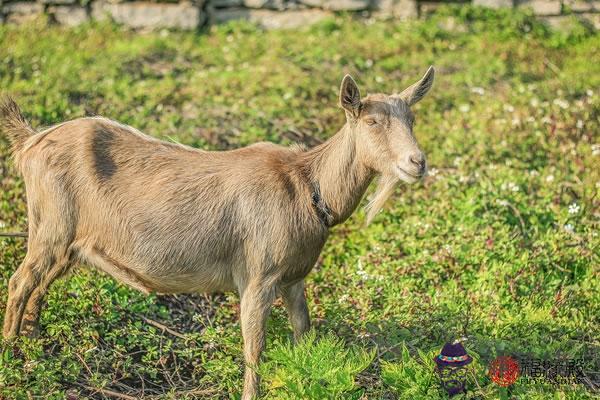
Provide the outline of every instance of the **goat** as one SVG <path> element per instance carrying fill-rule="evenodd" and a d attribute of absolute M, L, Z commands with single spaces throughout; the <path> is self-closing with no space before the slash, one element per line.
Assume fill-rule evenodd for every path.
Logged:
<path fill-rule="evenodd" d="M 178 144 L 161 141 L 112 120 L 96 117 L 74 119 L 37 132 L 28 124 L 16 103 L 8 97 L 0 104 L 0 126 L 11 142 L 15 165 L 22 175 L 26 186 L 29 222 L 27 255 L 10 279 L 3 331 L 4 338 L 36 334 L 42 301 L 51 283 L 79 263 L 84 262 L 141 291 L 164 293 L 238 291 L 241 299 L 241 326 L 246 366 L 242 399 L 251 399 L 258 394 L 259 378 L 255 370 L 265 343 L 265 322 L 274 298 L 280 293 L 287 309 L 296 341 L 309 329 L 309 316 L 304 291 L 304 279 L 313 267 L 327 239 L 330 228 L 345 221 L 353 213 L 374 177 L 380 176 L 373 200 L 369 203 L 367 221 L 371 221 L 400 180 L 413 184 L 427 173 L 427 162 L 412 132 L 414 117 L 409 107 L 423 98 L 432 85 L 435 72 L 431 66 L 422 78 L 399 94 L 362 96 L 353 78 L 346 74 L 341 84 L 339 101 L 346 114 L 346 124 L 331 138 L 310 150 L 295 146 L 288 148 L 264 142 L 228 151 L 205 151 Z"/>

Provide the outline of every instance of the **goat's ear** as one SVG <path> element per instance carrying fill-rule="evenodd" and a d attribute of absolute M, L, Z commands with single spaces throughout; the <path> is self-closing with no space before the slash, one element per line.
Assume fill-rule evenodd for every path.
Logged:
<path fill-rule="evenodd" d="M 345 110 L 348 117 L 352 117 L 354 118 L 358 117 L 360 110 L 361 100 L 359 88 L 353 78 L 349 75 L 345 75 L 342 81 L 340 89 L 339 100 L 341 107 Z"/>
<path fill-rule="evenodd" d="M 426 73 L 420 80 L 409 87 L 402 92 L 399 96 L 401 98 L 410 106 L 416 103 L 422 99 L 432 86 L 434 80 L 434 76 L 435 72 L 433 66 L 430 66 Z"/>

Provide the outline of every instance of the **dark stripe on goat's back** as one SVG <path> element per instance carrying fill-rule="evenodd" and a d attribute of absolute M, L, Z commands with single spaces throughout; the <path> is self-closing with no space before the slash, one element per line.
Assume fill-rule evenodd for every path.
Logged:
<path fill-rule="evenodd" d="M 103 182 L 108 180 L 117 172 L 117 165 L 112 155 L 112 151 L 111 151 L 116 139 L 115 134 L 111 129 L 111 128 L 101 123 L 99 123 L 94 126 L 93 135 L 91 142 L 91 150 L 95 173 L 99 181 Z"/>

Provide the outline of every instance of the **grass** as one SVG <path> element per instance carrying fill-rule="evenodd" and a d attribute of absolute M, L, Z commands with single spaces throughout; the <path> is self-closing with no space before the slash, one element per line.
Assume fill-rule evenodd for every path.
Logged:
<path fill-rule="evenodd" d="M 15 95 L 35 127 L 98 113 L 130 124 L 160 138 L 203 148 L 226 149 L 264 140 L 287 144 L 297 141 L 313 144 L 328 137 L 343 125 L 343 114 L 336 104 L 337 89 L 344 73 L 352 73 L 363 91 L 396 92 L 416 80 L 431 63 L 438 69 L 435 85 L 426 99 L 416 106 L 418 140 L 428 156 L 432 175 L 419 185 L 399 187 L 386 209 L 365 229 L 361 209 L 346 224 L 336 227 L 317 265 L 307 280 L 307 294 L 316 332 L 297 351 L 290 346 L 290 332 L 283 307 L 277 302 L 269 323 L 268 349 L 262 369 L 264 398 L 432 399 L 445 397 L 433 375 L 433 358 L 445 341 L 465 335 L 468 352 L 474 356 L 466 398 L 499 398 L 499 388 L 486 377 L 485 368 L 497 354 L 518 354 L 545 359 L 582 358 L 588 371 L 600 371 L 600 242 L 599 233 L 600 147 L 600 35 L 575 21 L 568 32 L 554 32 L 527 14 L 465 7 L 445 9 L 422 21 L 364 23 L 342 16 L 299 31 L 264 31 L 245 23 L 233 23 L 197 33 L 160 32 L 139 35 L 108 24 L 72 28 L 46 27 L 43 21 L 23 28 L 0 26 L 0 89 Z M 83 269 L 53 285 L 41 320 L 42 337 L 0 343 L 0 399 L 104 398 L 111 391 L 136 397 L 178 399 L 240 397 L 242 357 L 236 294 L 145 296 L 94 270 Z M 27 230 L 25 188 L 10 162 L 6 140 L 0 137 L 0 223 L 2 231 Z M 592 399 L 595 395 L 584 385 L 558 385 L 521 379 L 508 391 L 516 399 Z M 26 253 L 26 240 L 1 238 L 0 243 L 0 310 L 5 307 L 8 280 Z"/>

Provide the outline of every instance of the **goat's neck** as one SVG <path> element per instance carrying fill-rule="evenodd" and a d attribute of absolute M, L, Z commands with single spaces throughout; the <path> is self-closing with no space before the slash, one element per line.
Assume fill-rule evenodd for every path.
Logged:
<path fill-rule="evenodd" d="M 304 167 L 310 180 L 319 186 L 322 199 L 329 208 L 333 216 L 333 225 L 338 224 L 344 221 L 351 215 L 358 205 L 374 175 L 371 169 L 364 165 L 358 153 L 356 143 L 356 136 L 348 122 L 338 133 L 325 142 L 307 151 L 303 156 Z"/>

